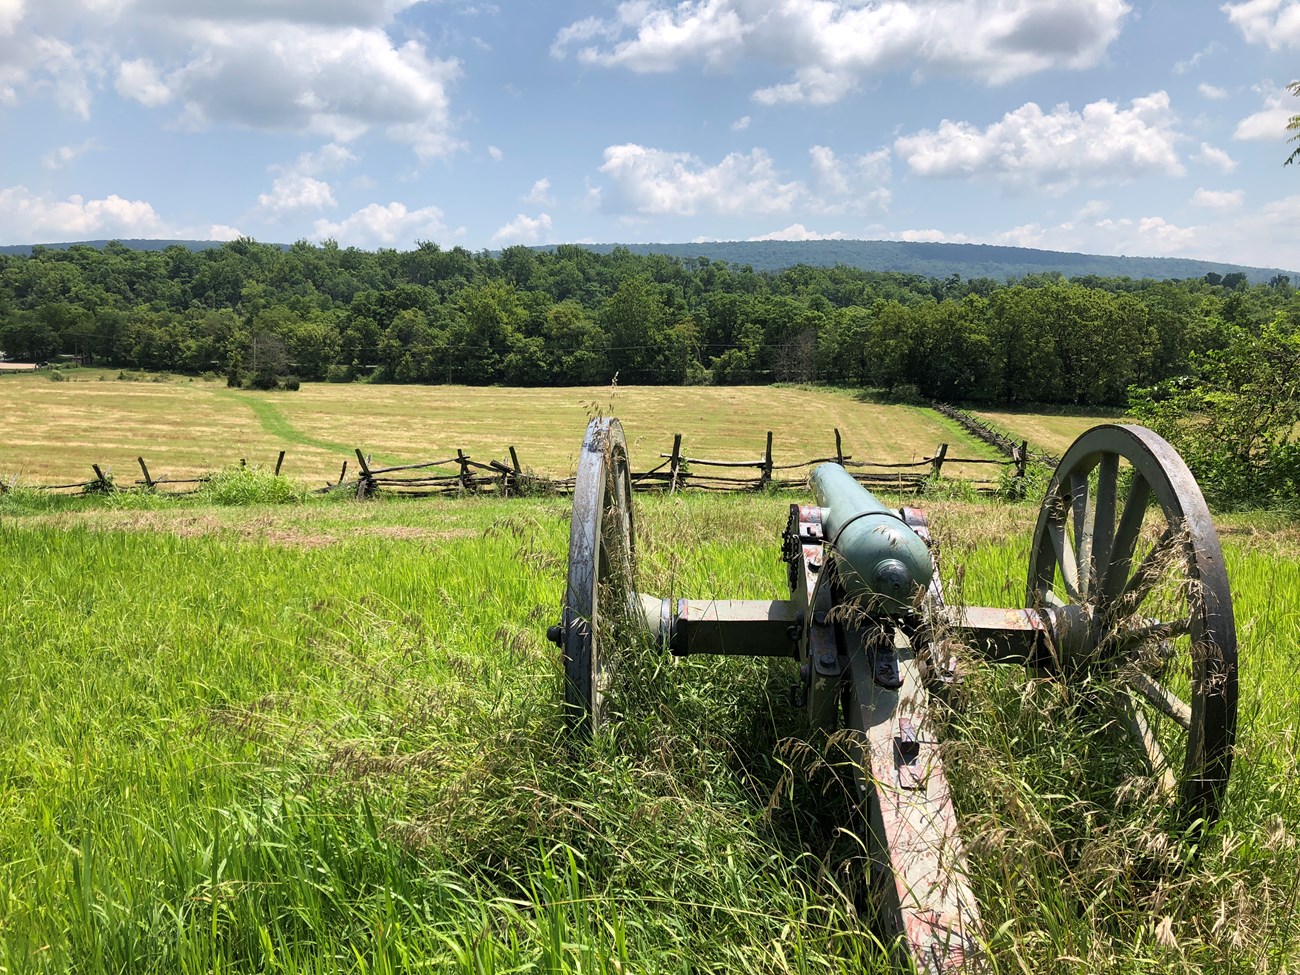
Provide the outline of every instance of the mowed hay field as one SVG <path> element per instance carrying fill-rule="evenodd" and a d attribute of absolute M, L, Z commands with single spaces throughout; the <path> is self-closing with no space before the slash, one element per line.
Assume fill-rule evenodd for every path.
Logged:
<path fill-rule="evenodd" d="M 143 495 L 71 500 L 19 491 L 0 497 L 0 967 L 8 972 L 826 972 L 885 971 L 889 963 L 857 917 L 863 861 L 827 741 L 810 735 L 790 705 L 791 661 L 665 657 L 633 647 L 620 658 L 612 735 L 587 748 L 567 748 L 560 730 L 558 658 L 543 634 L 558 613 L 566 563 L 568 504 L 563 498 L 329 500 L 225 509 Z M 1294 972 L 1300 960 L 1296 858 L 1300 853 L 1300 685 L 1291 678 L 1300 631 L 1300 531 L 1287 521 L 1232 516 L 1221 524 L 1241 635 L 1242 699 L 1239 750 L 1224 820 L 1205 837 L 1182 838 L 1146 796 L 1136 756 L 1114 751 L 1115 732 L 1088 694 L 1008 668 L 973 671 L 964 705 L 945 719 L 946 757 L 994 969 L 1003 972 Z M 636 498 L 640 586 L 648 592 L 764 599 L 785 594 L 779 535 L 794 494 Z M 979 604 L 1018 605 L 1037 505 L 926 500 L 950 589 Z"/>
<path fill-rule="evenodd" d="M 104 370 L 71 370 L 66 382 L 50 382 L 46 375 L 10 376 L 0 382 L 0 474 L 38 483 L 87 479 L 93 462 L 133 479 L 139 476 L 136 457 L 144 455 L 153 476 L 189 477 L 240 462 L 272 466 L 279 450 L 286 449 L 285 474 L 315 486 L 338 477 L 341 465 L 359 447 L 379 464 L 445 459 L 461 448 L 479 462 L 503 458 L 513 444 L 523 466 L 539 473 L 572 474 L 588 417 L 600 411 L 624 422 L 635 469 L 656 467 L 679 431 L 688 456 L 734 460 L 760 459 L 768 430 L 774 433 L 774 457 L 778 464 L 834 454 L 834 428 L 841 430 L 845 452 L 859 459 L 890 463 L 915 462 L 931 455 L 940 442 L 950 442 L 952 456 L 995 457 L 931 410 L 866 403 L 844 393 L 791 388 L 617 387 L 537 389 L 306 383 L 299 392 L 234 391 L 215 381 L 124 382 Z M 952 476 L 987 477 L 988 468 L 951 466 Z"/>
<path fill-rule="evenodd" d="M 1028 440 L 1031 448 L 1060 457 L 1079 435 L 1098 424 L 1134 422 L 1117 411 L 1110 413 L 1038 413 L 1026 411 L 995 410 L 981 408 L 972 410 L 972 414 L 992 424 L 1017 440 Z"/>

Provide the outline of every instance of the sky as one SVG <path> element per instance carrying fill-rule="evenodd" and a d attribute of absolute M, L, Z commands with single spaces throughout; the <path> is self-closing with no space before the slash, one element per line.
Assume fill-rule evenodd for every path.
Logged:
<path fill-rule="evenodd" d="M 844 238 L 983 242 L 1107 254 L 1189 257 L 1300 269 L 1300 165 L 1282 166 L 1291 148 L 1284 127 L 1300 106 L 1284 85 L 1300 77 L 1300 0 L 771 0 L 527 0 L 0 0 L 0 244 L 113 238 L 337 240 L 342 246 L 412 248 L 421 240 L 476 250 L 518 244 Z"/>

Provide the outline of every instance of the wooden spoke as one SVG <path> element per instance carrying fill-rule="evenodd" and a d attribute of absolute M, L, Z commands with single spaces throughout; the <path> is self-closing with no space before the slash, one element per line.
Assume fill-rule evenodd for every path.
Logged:
<path fill-rule="evenodd" d="M 1186 635 L 1190 632 L 1191 622 L 1190 618 L 1169 622 L 1160 622 L 1134 629 L 1122 630 L 1116 634 L 1116 644 L 1125 651 L 1148 643 L 1170 641 Z"/>
<path fill-rule="evenodd" d="M 1050 523 L 1048 529 L 1056 554 L 1056 560 L 1067 593 L 1071 601 L 1079 601 L 1080 597 L 1077 570 L 1077 564 L 1072 544 L 1066 534 L 1064 520 Z"/>
<path fill-rule="evenodd" d="M 1143 673 L 1135 672 L 1128 676 L 1128 683 L 1157 709 L 1181 726 L 1185 730 L 1190 730 L 1192 718 L 1191 707 L 1171 692 L 1164 685 Z"/>
<path fill-rule="evenodd" d="M 1097 487 L 1092 499 L 1089 529 L 1090 533 L 1088 554 L 1083 569 L 1084 578 L 1082 584 L 1084 594 L 1094 602 L 1098 601 L 1101 582 L 1109 565 L 1115 529 L 1115 518 L 1118 483 L 1119 457 L 1111 452 L 1102 455 L 1099 465 Z"/>
<path fill-rule="evenodd" d="M 1118 526 L 1115 532 L 1102 586 L 1103 598 L 1108 601 L 1117 598 L 1128 580 L 1132 557 L 1139 537 L 1151 494 L 1149 484 L 1140 473 L 1135 472 Z"/>
<path fill-rule="evenodd" d="M 1126 615 L 1137 610 L 1168 567 L 1170 555 L 1179 534 L 1176 524 L 1170 523 L 1160 539 L 1146 555 L 1123 589 L 1116 601 L 1117 607 L 1122 607 L 1122 613 Z"/>
<path fill-rule="evenodd" d="M 1074 561 L 1077 598 L 1086 599 L 1088 579 L 1087 568 L 1091 555 L 1091 537 L 1088 471 L 1073 473 L 1070 479 L 1071 505 L 1073 517 L 1073 534 L 1075 557 Z"/>
<path fill-rule="evenodd" d="M 1141 748 L 1151 774 L 1158 779 L 1162 791 L 1172 793 L 1177 788 L 1174 775 L 1159 740 L 1136 701 L 1126 691 L 1119 695 L 1120 708 L 1128 730 L 1136 744 Z"/>

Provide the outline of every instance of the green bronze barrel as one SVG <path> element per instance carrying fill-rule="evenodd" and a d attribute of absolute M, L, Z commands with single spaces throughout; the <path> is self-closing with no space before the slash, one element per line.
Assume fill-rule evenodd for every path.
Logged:
<path fill-rule="evenodd" d="M 817 502 L 823 509 L 823 533 L 836 564 L 838 575 L 848 597 L 873 610 L 898 609 L 912 604 L 918 593 L 929 586 L 935 568 L 927 545 L 902 519 L 898 511 L 888 508 L 838 464 L 826 463 L 814 469 L 811 479 Z"/>

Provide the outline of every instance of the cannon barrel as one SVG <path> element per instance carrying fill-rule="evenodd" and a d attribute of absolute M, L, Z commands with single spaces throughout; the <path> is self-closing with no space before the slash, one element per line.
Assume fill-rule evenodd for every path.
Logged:
<path fill-rule="evenodd" d="M 888 508 L 838 464 L 826 463 L 815 468 L 811 476 L 812 488 L 823 511 L 823 531 L 847 597 L 872 610 L 904 608 L 912 603 L 918 592 L 929 586 L 934 570 L 933 562 L 926 544 L 895 510 Z"/>

